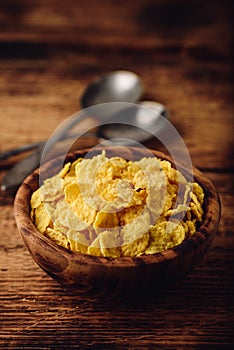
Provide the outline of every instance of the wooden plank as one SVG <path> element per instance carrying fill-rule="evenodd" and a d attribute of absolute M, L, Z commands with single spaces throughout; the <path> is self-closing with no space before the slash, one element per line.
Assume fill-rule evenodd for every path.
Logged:
<path fill-rule="evenodd" d="M 146 94 L 145 98 L 155 100 L 165 104 L 170 112 L 170 120 L 184 139 L 195 165 L 204 169 L 233 169 L 232 149 L 233 137 L 233 123 L 232 112 L 233 102 L 230 101 L 232 86 L 228 84 L 228 79 L 218 86 L 211 86 L 212 69 L 207 82 L 204 78 L 202 81 L 185 77 L 197 64 L 187 67 L 170 67 L 161 65 L 153 67 L 149 71 L 145 71 L 148 64 L 146 61 L 140 68 L 138 63 L 134 63 L 135 70 L 141 75 L 146 87 Z M 79 109 L 79 100 L 85 88 L 85 84 L 82 77 L 76 77 L 73 81 L 70 76 L 72 71 L 77 70 L 75 61 L 73 57 L 70 61 L 57 63 L 51 72 L 47 64 L 43 73 L 37 70 L 39 63 L 33 66 L 30 73 L 22 72 L 31 61 L 27 61 L 17 66 L 13 66 L 8 69 L 0 68 L 3 84 L 0 102 L 1 111 L 0 150 L 8 149 L 10 143 L 12 148 L 27 143 L 39 141 L 48 138 L 61 122 Z M 216 70 L 221 72 L 223 66 L 219 65 Z M 55 83 L 52 87 L 50 83 L 51 79 Z M 225 123 L 223 123 L 222 115 L 225 115 Z M 80 56 L 77 56 L 77 62 L 80 62 Z M 92 74 L 90 80 L 98 74 Z M 199 147 L 202 141 L 202 153 Z M 209 95 L 204 92 L 209 90 Z"/>
<path fill-rule="evenodd" d="M 183 282 L 151 297 L 143 298 L 133 298 L 127 303 L 120 304 L 116 302 L 109 304 L 68 293 L 47 277 L 39 273 L 37 268 L 31 265 L 29 269 L 23 265 L 22 254 L 16 254 L 17 264 L 23 267 L 18 273 L 18 278 L 9 278 L 9 284 L 7 289 L 8 297 L 1 310 L 2 327 L 1 331 L 0 344 L 14 348 L 21 346 L 55 347 L 60 348 L 65 342 L 73 346 L 98 346 L 110 344 L 133 346 L 154 346 L 158 345 L 177 346 L 198 346 L 209 344 L 211 338 L 213 345 L 226 344 L 230 343 L 231 326 L 230 303 L 232 299 L 233 291 L 231 287 L 233 275 L 231 273 L 233 266 L 232 254 L 227 252 L 222 255 L 222 265 L 219 250 L 212 250 L 204 260 L 203 264 Z M 188 305 L 191 312 L 188 314 Z M 180 324 L 183 319 L 183 328 Z M 56 340 L 53 336 L 56 331 Z M 207 291 L 212 289 L 212 293 Z M 170 309 L 170 317 L 168 313 Z"/>
<path fill-rule="evenodd" d="M 26 347 L 51 347 L 62 348 L 64 342 L 68 342 L 73 347 L 93 345 L 103 347 L 113 344 L 124 347 L 149 346 L 163 346 L 168 347 L 179 346 L 182 350 L 188 345 L 192 350 L 195 346 L 204 346 L 212 341 L 213 345 L 229 344 L 231 340 L 231 316 L 233 291 L 233 252 L 234 244 L 230 202 L 234 199 L 230 192 L 231 186 L 231 175 L 209 173 L 208 176 L 213 179 L 220 192 L 223 206 L 223 213 L 218 234 L 211 248 L 199 266 L 183 281 L 153 295 L 145 297 L 134 297 L 127 302 L 115 301 L 109 305 L 102 301 L 94 298 L 87 298 L 68 291 L 60 286 L 44 273 L 34 262 L 27 251 L 17 231 L 11 206 L 6 206 L 1 208 L 0 232 L 4 233 L 1 238 L 0 251 L 1 260 L 0 277 L 0 319 L 1 325 L 0 344 L 9 348 Z M 183 327 L 180 325 L 183 319 Z"/>
<path fill-rule="evenodd" d="M 231 6 L 228 0 L 222 3 L 205 1 L 202 5 L 190 0 L 185 3 L 173 1 L 162 1 L 153 2 L 149 0 L 128 2 L 122 0 L 115 3 L 103 0 L 100 5 L 93 1 L 82 2 L 82 4 L 70 0 L 65 9 L 63 0 L 46 2 L 41 0 L 37 2 L 27 0 L 14 2 L 15 9 L 12 16 L 11 8 L 6 0 L 1 2 L 2 12 L 1 20 L 6 33 L 1 33 L 0 40 L 13 41 L 11 40 L 54 43 L 62 41 L 78 44 L 82 48 L 93 47 L 97 49 L 104 45 L 113 49 L 121 48 L 126 50 L 130 47 L 141 47 L 145 49 L 165 45 L 174 47 L 185 43 L 189 46 L 197 46 L 198 39 L 205 46 L 213 46 L 215 52 L 223 49 L 224 44 L 230 44 L 231 37 L 230 33 L 231 23 L 227 20 Z"/>

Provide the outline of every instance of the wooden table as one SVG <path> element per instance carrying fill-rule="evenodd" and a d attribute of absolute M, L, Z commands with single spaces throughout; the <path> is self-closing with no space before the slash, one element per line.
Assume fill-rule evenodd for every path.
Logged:
<path fill-rule="evenodd" d="M 1 0 L 0 5 L 0 151 L 47 138 L 64 119 L 79 109 L 79 100 L 86 85 L 97 76 L 114 69 L 128 69 L 139 73 L 145 83 L 145 98 L 165 103 L 170 111 L 171 121 L 183 138 L 190 153 L 193 163 L 211 179 L 219 192 L 222 205 L 222 216 L 218 232 L 212 246 L 200 265 L 184 280 L 166 290 L 146 298 L 133 297 L 126 303 L 115 302 L 112 306 L 94 298 L 88 298 L 67 291 L 44 273 L 32 260 L 17 231 L 13 213 L 14 193 L 8 191 L 0 193 L 0 348 L 5 349 L 120 349 L 229 349 L 233 344 L 233 269 L 234 240 L 233 205 L 233 113 L 231 1 L 157 0 L 114 1 L 36 0 Z M 1 177 L 20 157 L 14 157 L 0 163 Z"/>

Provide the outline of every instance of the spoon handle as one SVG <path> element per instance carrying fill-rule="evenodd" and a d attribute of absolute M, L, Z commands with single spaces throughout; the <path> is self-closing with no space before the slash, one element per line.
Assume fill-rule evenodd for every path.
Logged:
<path fill-rule="evenodd" d="M 4 191 L 10 189 L 17 189 L 26 177 L 37 168 L 39 167 L 45 147 L 47 144 L 46 140 L 45 142 L 40 142 L 34 151 L 29 155 L 12 167 L 3 178 L 1 182 L 1 190 Z M 84 114 L 75 113 L 75 114 L 71 116 L 68 120 L 66 120 L 60 129 L 51 140 L 49 147 L 51 147 L 60 141 L 64 140 L 68 137 L 68 133 L 74 125 L 78 123 L 84 119 Z M 76 135 L 81 136 L 82 135 Z"/>
<path fill-rule="evenodd" d="M 26 157 L 10 169 L 7 173 L 3 178 L 1 184 L 1 190 L 4 191 L 10 189 L 15 189 L 19 187 L 19 186 L 29 173 L 30 173 L 38 167 L 38 164 L 40 164 L 40 160 L 44 149 L 45 143 L 41 143 L 41 145 L 37 147 L 35 151 L 33 151 L 30 155 Z"/>
<path fill-rule="evenodd" d="M 27 144 L 16 148 L 4 151 L 0 153 L 0 161 L 5 160 L 10 157 L 16 155 L 20 154 L 24 152 L 32 150 L 40 146 L 43 142 L 37 142 L 35 143 Z"/>

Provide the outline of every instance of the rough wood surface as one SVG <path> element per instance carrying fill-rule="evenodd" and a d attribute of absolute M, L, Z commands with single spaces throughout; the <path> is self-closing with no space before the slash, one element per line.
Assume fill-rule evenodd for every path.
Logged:
<path fill-rule="evenodd" d="M 112 69 L 130 69 L 140 74 L 145 84 L 145 98 L 165 103 L 170 111 L 171 121 L 183 137 L 191 155 L 194 165 L 205 171 L 220 193 L 222 208 L 222 215 L 219 229 L 211 248 L 199 266 L 183 281 L 167 290 L 145 298 L 134 297 L 127 302 L 107 304 L 96 299 L 86 298 L 65 290 L 44 273 L 32 260 L 17 231 L 13 213 L 14 192 L 0 193 L 0 346 L 4 349 L 86 349 L 92 347 L 96 349 L 230 349 L 234 346 L 233 333 L 233 270 L 234 239 L 233 206 L 233 101 L 232 2 L 228 0 L 185 1 L 179 0 L 92 1 L 58 0 L 0 0 L 0 151 L 47 138 L 64 119 L 79 109 L 79 101 L 85 86 L 94 78 Z M 20 158 L 14 157 L 0 163 L 0 178 Z"/>

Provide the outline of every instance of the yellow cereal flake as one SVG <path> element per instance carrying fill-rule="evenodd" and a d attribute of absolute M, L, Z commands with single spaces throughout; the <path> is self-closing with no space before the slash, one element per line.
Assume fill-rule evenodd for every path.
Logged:
<path fill-rule="evenodd" d="M 122 256 L 139 256 L 145 253 L 149 244 L 149 241 L 150 237 L 149 232 L 146 232 L 139 238 L 130 243 L 122 245 Z"/>
<path fill-rule="evenodd" d="M 87 230 L 82 231 L 78 232 L 74 230 L 70 229 L 67 233 L 67 235 L 70 245 L 71 250 L 78 251 L 82 253 L 87 253 L 88 247 L 91 243 L 91 241 L 89 238 L 89 231 Z"/>
<path fill-rule="evenodd" d="M 188 209 L 186 205 L 184 204 L 179 204 L 175 209 L 171 209 L 166 212 L 165 215 L 167 217 L 175 216 L 176 215 L 180 213 L 185 213 L 187 210 Z"/>
<path fill-rule="evenodd" d="M 76 172 L 76 169 L 78 169 L 80 163 L 82 162 L 83 158 L 78 158 L 78 159 L 74 161 L 71 165 L 70 169 L 70 173 Z"/>
<path fill-rule="evenodd" d="M 31 208 L 34 209 L 38 207 L 41 203 L 42 201 L 41 188 L 38 189 L 34 192 L 33 193 L 31 197 Z"/>
<path fill-rule="evenodd" d="M 31 195 L 31 217 L 39 231 L 63 247 L 86 254 L 115 258 L 123 256 L 139 256 L 143 254 L 154 254 L 180 244 L 185 239 L 195 233 L 198 225 L 203 219 L 203 210 L 204 192 L 199 184 L 187 182 L 184 176 L 177 170 L 173 168 L 170 162 L 153 157 L 143 158 L 138 161 L 128 161 L 120 157 L 107 158 L 105 152 L 90 159 L 80 158 L 73 162 L 66 163 L 60 173 L 44 181 L 43 185 Z"/>
<path fill-rule="evenodd" d="M 50 218 L 45 208 L 45 206 L 42 202 L 38 207 L 35 208 L 34 215 L 35 224 L 40 232 L 43 233 L 45 232 L 46 228 L 50 226 L 50 222 L 51 222 Z"/>
<path fill-rule="evenodd" d="M 118 193 L 115 185 L 117 184 L 113 181 L 103 182 L 104 181 L 100 179 L 98 180 L 97 181 L 96 186 L 97 192 L 104 201 L 112 202 L 117 200 L 118 198 Z"/>
<path fill-rule="evenodd" d="M 196 219 L 197 217 L 197 219 L 200 223 L 202 220 L 202 214 L 201 210 L 198 210 L 202 208 L 197 207 L 195 203 L 193 202 L 191 202 L 190 205 L 192 214 L 193 214 Z"/>
<path fill-rule="evenodd" d="M 144 205 L 135 205 L 137 206 L 133 206 L 125 208 L 117 213 L 118 220 L 119 226 L 123 226 L 127 224 L 132 222 L 134 219 L 138 218 L 142 214 L 144 209 Z"/>
<path fill-rule="evenodd" d="M 56 243 L 66 248 L 70 248 L 69 241 L 65 235 L 63 234 L 58 230 L 53 229 L 48 227 L 45 231 L 45 235 Z"/>
<path fill-rule="evenodd" d="M 161 251 L 171 248 L 181 243 L 185 238 L 185 231 L 183 225 L 177 222 L 169 222 L 165 220 L 164 220 L 153 226 L 150 229 L 150 243 L 148 247 L 145 252 L 147 254 L 154 254 Z"/>
<path fill-rule="evenodd" d="M 47 205 L 46 208 L 50 216 L 54 226 L 55 227 L 59 230 L 66 234 L 69 229 L 77 230 L 78 231 L 83 230 L 87 228 L 87 224 L 77 217 L 65 200 L 59 200 L 56 204 L 56 208 L 50 207 L 52 206 Z"/>
<path fill-rule="evenodd" d="M 88 248 L 88 254 L 100 256 L 100 255 L 104 256 L 108 256 L 113 258 L 120 257 L 121 255 L 121 239 L 118 230 L 113 230 L 109 231 L 108 230 L 101 232 L 93 242 Z"/>
<path fill-rule="evenodd" d="M 45 180 L 43 185 L 41 188 L 41 195 L 43 199 L 44 202 L 49 202 L 54 201 L 62 195 L 63 195 L 63 178 L 62 180 L 58 174 L 46 180 Z"/>
<path fill-rule="evenodd" d="M 187 220 L 186 222 L 182 221 L 182 224 L 184 228 L 186 237 L 193 235 L 196 231 L 196 226 L 195 222 L 191 220 Z"/>
<path fill-rule="evenodd" d="M 144 234 L 149 230 L 151 220 L 149 212 L 146 208 L 139 213 L 139 215 L 134 217 L 121 228 L 121 236 L 123 244 L 127 243 L 125 244 L 131 243 L 136 240 L 140 238 L 141 239 Z"/>
<path fill-rule="evenodd" d="M 122 175 L 121 178 L 130 180 L 133 179 L 133 183 L 136 187 L 137 186 L 135 182 L 134 178 L 139 171 L 142 173 L 142 170 L 139 164 L 137 164 L 137 162 L 134 162 L 130 161 L 126 164 L 128 164 L 127 168 L 123 169 Z M 141 178 L 138 177 L 138 180 L 141 181 Z"/>
<path fill-rule="evenodd" d="M 202 204 L 204 200 L 204 192 L 202 188 L 199 184 L 195 182 L 194 184 L 193 182 L 193 192 L 197 197 L 200 204 Z"/>
<path fill-rule="evenodd" d="M 118 221 L 117 214 L 115 213 L 97 212 L 96 217 L 93 223 L 93 227 L 96 228 L 111 228 L 118 227 Z"/>
<path fill-rule="evenodd" d="M 94 222 L 96 217 L 97 211 L 92 208 L 91 208 L 89 204 L 86 203 L 83 199 L 82 194 L 79 194 L 75 200 L 70 204 L 70 206 L 73 211 L 78 218 L 88 225 L 92 225 Z"/>
<path fill-rule="evenodd" d="M 76 200 L 76 199 L 80 193 L 80 189 L 78 183 L 73 183 L 74 182 L 70 183 L 69 182 L 66 186 L 65 184 L 64 190 L 65 198 L 66 202 L 70 204 Z"/>
<path fill-rule="evenodd" d="M 69 162 L 65 164 L 63 168 L 60 172 L 59 174 L 60 178 L 64 178 L 67 173 L 69 172 L 71 165 L 71 163 Z"/>

